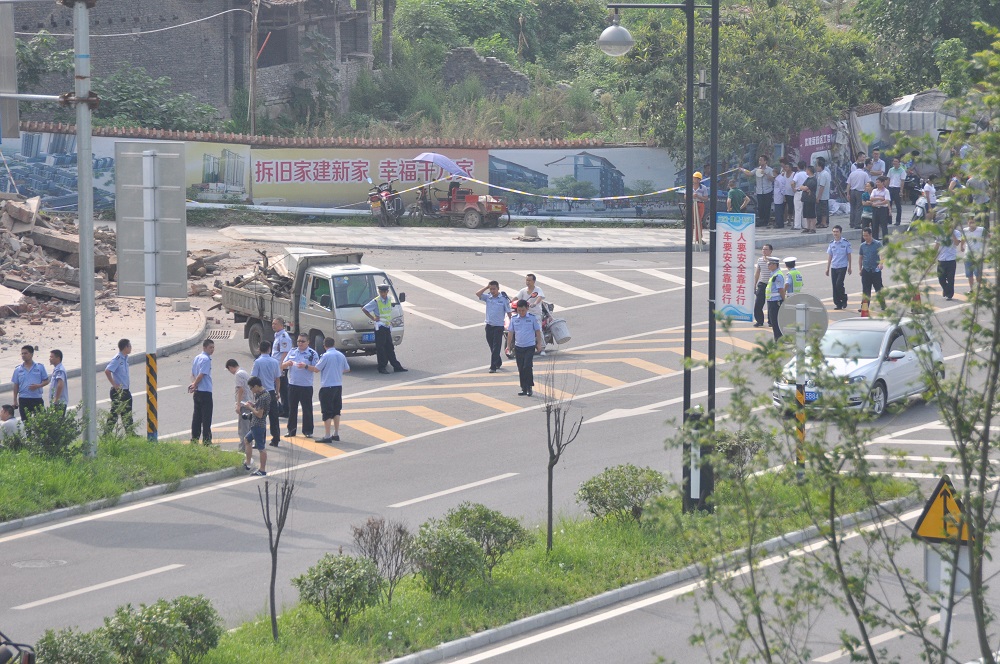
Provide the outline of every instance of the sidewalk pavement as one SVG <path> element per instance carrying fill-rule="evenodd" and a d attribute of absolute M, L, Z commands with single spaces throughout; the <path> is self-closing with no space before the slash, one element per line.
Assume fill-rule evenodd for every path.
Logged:
<path fill-rule="evenodd" d="M 311 245 L 360 249 L 377 249 L 423 251 L 453 251 L 495 253 L 574 253 L 683 252 L 685 248 L 685 230 L 681 228 L 624 228 L 620 227 L 556 228 L 541 227 L 537 229 L 538 241 L 527 241 L 519 238 L 524 232 L 523 228 L 482 228 L 478 229 L 427 227 L 352 227 L 311 225 L 282 227 L 279 234 L 270 226 L 231 226 L 218 230 L 219 234 L 227 238 L 261 244 L 267 243 L 290 244 L 289 237 Z M 825 246 L 833 239 L 829 229 L 820 229 L 814 234 L 804 234 L 800 231 L 788 228 L 779 230 L 763 228 L 756 231 L 756 249 L 769 242 L 777 249 L 819 245 Z M 831 226 L 839 224 L 845 228 L 844 237 L 849 240 L 860 240 L 861 231 L 849 229 L 849 219 L 842 214 L 831 218 Z M 708 252 L 707 244 L 700 250 Z"/>
<path fill-rule="evenodd" d="M 36 347 L 34 360 L 43 364 L 50 375 L 49 350 L 58 349 L 64 353 L 63 363 L 69 377 L 79 376 L 81 372 L 81 311 L 72 311 L 63 316 L 45 320 L 43 325 L 30 325 L 26 319 L 10 318 L 0 321 L 4 333 L 0 337 L 0 394 L 10 394 L 12 386 L 10 379 L 16 366 L 21 363 L 20 352 L 21 346 L 30 344 Z M 129 338 L 133 348 L 129 364 L 145 363 L 146 344 L 144 298 L 109 298 L 96 301 L 95 322 L 98 396 L 106 393 L 107 380 L 101 375 L 109 361 L 116 355 L 118 339 Z M 157 302 L 157 356 L 162 357 L 196 345 L 202 340 L 206 329 L 206 317 L 203 312 L 192 307 L 191 311 L 173 312 L 170 299 L 159 298 Z M 79 388 L 70 392 L 70 404 L 79 402 Z M 145 386 L 133 385 L 134 391 L 144 390 Z M 48 402 L 48 386 L 44 390 Z M 119 307 L 117 312 L 109 307 Z"/>

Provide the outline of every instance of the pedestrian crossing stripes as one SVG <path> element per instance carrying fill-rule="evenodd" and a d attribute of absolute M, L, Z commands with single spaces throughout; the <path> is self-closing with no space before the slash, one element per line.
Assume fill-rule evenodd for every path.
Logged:
<path fill-rule="evenodd" d="M 425 269 L 405 269 L 390 272 L 398 291 L 408 291 L 407 301 L 403 306 L 409 314 L 453 330 L 463 330 L 481 326 L 485 311 L 483 303 L 475 297 L 475 292 L 494 279 L 499 280 L 501 290 L 513 299 L 522 286 L 524 273 L 511 270 L 492 270 L 482 273 L 465 270 Z M 552 270 L 536 274 L 547 303 L 554 306 L 554 316 L 561 317 L 565 312 L 684 290 L 687 283 L 682 268 L 609 268 L 596 269 Z M 829 290 L 829 279 L 810 279 L 808 292 L 817 294 L 825 305 L 832 320 L 857 315 L 862 297 L 861 289 L 848 292 L 849 309 L 835 310 Z M 936 289 L 936 277 L 930 276 L 921 283 L 930 291 L 929 302 L 936 313 L 942 313 L 967 306 L 969 295 L 963 291 L 956 292 L 952 301 L 943 301 Z M 729 345 L 748 351 L 753 345 L 733 339 Z M 707 281 L 692 281 L 693 288 L 707 287 Z M 802 267 L 819 266 L 821 262 L 807 262 Z M 879 313 L 877 305 L 870 312 L 876 318 Z M 740 329 L 746 323 L 735 323 L 735 329 Z M 850 281 L 847 287 L 858 287 L 857 283 Z M 706 279 L 702 272 L 697 272 L 698 279 Z M 704 300 L 695 307 L 704 309 Z"/>

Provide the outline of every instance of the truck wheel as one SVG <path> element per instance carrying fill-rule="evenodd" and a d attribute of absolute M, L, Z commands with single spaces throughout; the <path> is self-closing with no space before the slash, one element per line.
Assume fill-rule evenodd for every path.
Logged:
<path fill-rule="evenodd" d="M 323 355 L 325 349 L 324 346 L 325 335 L 321 332 L 317 330 L 313 330 L 310 334 L 310 345 L 319 355 Z"/>
<path fill-rule="evenodd" d="M 470 229 L 476 229 L 482 224 L 482 215 L 476 210 L 472 210 L 470 209 L 465 212 L 463 219 L 465 226 Z"/>
<path fill-rule="evenodd" d="M 264 332 L 262 323 L 256 322 L 251 325 L 247 335 L 250 351 L 254 359 L 260 355 L 260 346 L 264 339 Z"/>

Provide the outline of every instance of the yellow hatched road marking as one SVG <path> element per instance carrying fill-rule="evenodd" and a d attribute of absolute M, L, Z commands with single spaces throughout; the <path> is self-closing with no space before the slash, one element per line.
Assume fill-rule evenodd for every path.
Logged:
<path fill-rule="evenodd" d="M 638 358 L 595 358 L 582 360 L 583 363 L 623 363 L 648 371 L 657 375 L 669 375 L 679 373 L 679 371 L 654 363 Z"/>
<path fill-rule="evenodd" d="M 749 341 L 733 336 L 727 336 L 718 338 L 718 344 L 728 344 L 736 348 L 740 348 L 746 350 L 754 350 L 760 345 L 755 341 Z"/>
<path fill-rule="evenodd" d="M 615 387 L 625 385 L 626 382 L 615 378 L 598 373 L 588 369 L 580 369 L 574 372 L 566 372 L 569 373 L 575 373 L 581 377 L 609 387 Z"/>
<path fill-rule="evenodd" d="M 317 454 L 326 458 L 330 458 L 342 455 L 345 451 L 327 444 L 319 443 L 312 439 L 297 435 L 290 438 L 283 438 L 295 446 Z"/>
<path fill-rule="evenodd" d="M 574 394 L 560 390 L 556 388 L 552 388 L 540 382 L 537 382 L 533 390 L 556 399 L 566 399 L 573 398 Z"/>
<path fill-rule="evenodd" d="M 405 438 L 402 434 L 397 433 L 363 419 L 342 419 L 341 424 L 378 439 L 384 442 L 391 442 Z"/>
<path fill-rule="evenodd" d="M 464 423 L 464 421 L 441 412 L 424 406 L 401 406 L 399 407 L 380 407 L 370 408 L 350 409 L 350 414 L 390 412 L 394 412 L 405 411 L 422 418 L 443 426 L 455 426 Z"/>
<path fill-rule="evenodd" d="M 475 403 L 507 413 L 521 410 L 524 406 L 515 405 L 487 395 L 479 393 L 462 394 L 462 397 Z"/>

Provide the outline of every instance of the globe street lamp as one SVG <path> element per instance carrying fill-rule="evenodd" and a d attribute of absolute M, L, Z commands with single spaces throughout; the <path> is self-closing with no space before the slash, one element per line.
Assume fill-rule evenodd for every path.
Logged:
<path fill-rule="evenodd" d="M 716 212 L 718 200 L 718 128 L 719 72 L 718 54 L 719 46 L 720 0 L 711 0 L 711 5 L 696 5 L 694 0 L 687 0 L 682 4 L 642 3 L 607 3 L 606 8 L 614 10 L 612 25 L 605 29 L 598 40 L 598 46 L 605 53 L 614 57 L 621 57 L 628 53 L 636 42 L 630 32 L 619 24 L 618 10 L 623 9 L 681 9 L 686 13 L 687 77 L 685 121 L 686 137 L 686 179 L 685 192 L 690 219 L 685 219 L 685 302 L 683 392 L 683 423 L 687 425 L 692 416 L 691 407 L 691 379 L 693 304 L 693 257 L 694 223 L 701 223 L 693 196 L 694 150 L 694 94 L 695 8 L 711 8 L 711 80 L 710 161 L 713 171 L 710 181 L 709 215 L 710 219 L 708 326 L 708 406 L 706 427 L 714 429 L 715 399 L 716 327 L 715 314 L 716 278 Z M 685 491 L 683 497 L 684 511 L 709 508 L 705 501 L 714 488 L 710 468 L 704 478 L 700 447 L 686 441 L 684 447 L 686 462 L 684 468 Z"/>

